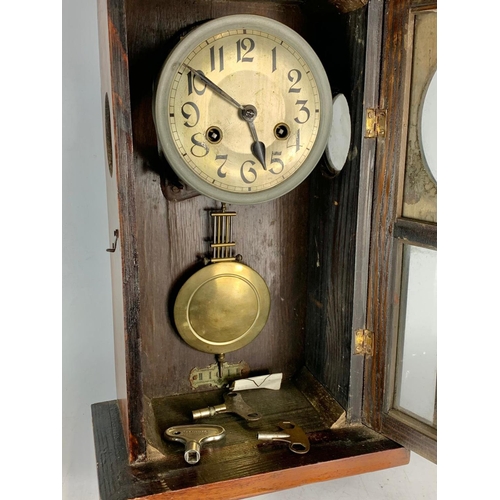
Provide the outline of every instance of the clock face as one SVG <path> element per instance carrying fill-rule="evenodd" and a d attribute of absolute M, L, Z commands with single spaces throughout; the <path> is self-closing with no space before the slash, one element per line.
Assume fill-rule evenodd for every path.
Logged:
<path fill-rule="evenodd" d="M 193 31 L 179 43 L 166 62 L 159 79 L 155 99 L 155 121 L 162 150 L 179 177 L 198 191 L 217 200 L 233 203 L 258 203 L 281 196 L 301 183 L 315 166 L 325 147 L 331 120 L 331 95 L 327 77 L 317 56 L 299 35 L 280 23 L 260 16 L 230 16 L 209 22 Z"/>

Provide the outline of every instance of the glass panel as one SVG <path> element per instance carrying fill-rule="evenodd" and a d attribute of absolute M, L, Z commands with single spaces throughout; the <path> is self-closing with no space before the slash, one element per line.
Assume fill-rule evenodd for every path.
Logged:
<path fill-rule="evenodd" d="M 410 104 L 408 120 L 408 130 L 403 201 L 403 208 L 402 213 L 404 217 L 433 222 L 437 222 L 437 166 L 435 162 L 435 146 L 437 135 L 436 126 L 437 56 L 437 14 L 433 12 L 415 14 L 414 19 L 414 28 L 411 81 L 410 86 Z"/>
<path fill-rule="evenodd" d="M 437 255 L 436 251 L 409 245 L 404 246 L 404 257 L 399 336 L 398 345 L 398 369 L 397 373 L 395 407 L 400 410 L 436 427 L 435 407 L 436 395 L 437 360 L 437 294 L 436 269 Z"/>

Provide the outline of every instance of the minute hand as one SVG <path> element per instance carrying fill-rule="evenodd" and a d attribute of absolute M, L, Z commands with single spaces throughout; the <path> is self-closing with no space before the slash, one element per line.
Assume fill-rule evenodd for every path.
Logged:
<path fill-rule="evenodd" d="M 237 108 L 243 111 L 244 106 L 239 103 L 218 86 L 209 79 L 201 72 L 193 68 L 188 65 L 185 65 L 190 71 L 205 83 L 209 87 L 221 97 L 228 102 Z"/>

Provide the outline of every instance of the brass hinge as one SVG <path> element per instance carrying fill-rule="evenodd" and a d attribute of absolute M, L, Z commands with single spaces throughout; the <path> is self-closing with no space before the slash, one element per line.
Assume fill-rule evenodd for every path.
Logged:
<path fill-rule="evenodd" d="M 360 329 L 355 332 L 355 355 L 362 355 L 373 356 L 373 348 L 374 334 L 372 331 L 365 329 Z"/>
<path fill-rule="evenodd" d="M 366 123 L 365 138 L 375 138 L 379 137 L 384 138 L 386 134 L 387 110 L 383 109 L 367 108 Z"/>

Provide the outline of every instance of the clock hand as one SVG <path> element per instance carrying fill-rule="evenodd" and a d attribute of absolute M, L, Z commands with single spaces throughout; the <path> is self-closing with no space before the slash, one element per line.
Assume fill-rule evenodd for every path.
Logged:
<path fill-rule="evenodd" d="M 263 142 L 259 141 L 258 136 L 253 121 L 257 115 L 257 111 L 255 107 L 250 105 L 243 106 L 230 96 L 223 90 L 219 86 L 214 83 L 201 72 L 186 64 L 184 64 L 190 71 L 205 83 L 210 88 L 222 98 L 240 110 L 240 115 L 248 124 L 254 141 L 251 146 L 252 153 L 259 161 L 265 170 L 267 170 L 265 162 L 265 146 Z"/>
<path fill-rule="evenodd" d="M 248 124 L 254 141 L 251 146 L 251 150 L 253 155 L 257 158 L 262 165 L 265 171 L 267 170 L 265 160 L 265 147 L 264 143 L 259 140 L 253 121 L 257 115 L 257 111 L 255 107 L 251 105 L 246 105 L 241 112 L 241 116 Z"/>
<path fill-rule="evenodd" d="M 195 75 L 210 87 L 217 94 L 228 102 L 242 111 L 244 110 L 244 106 L 243 106 L 230 96 L 218 86 L 209 79 L 201 72 L 195 69 L 190 66 L 185 64 L 186 67 Z"/>
<path fill-rule="evenodd" d="M 264 143 L 258 140 L 258 138 L 255 127 L 253 122 L 249 121 L 248 124 L 250 128 L 254 141 L 251 146 L 251 150 L 253 155 L 257 158 L 262 165 L 265 171 L 266 170 L 265 157 L 265 147 Z"/>

